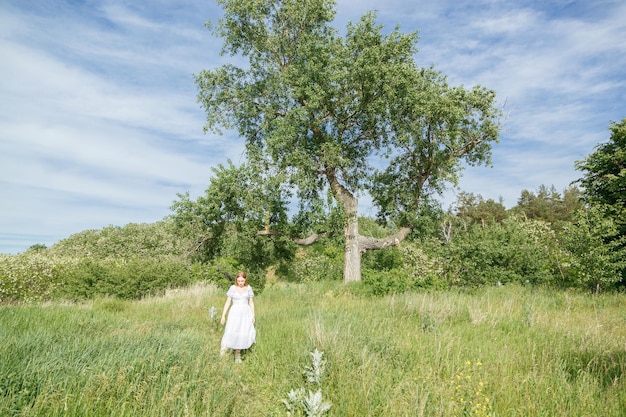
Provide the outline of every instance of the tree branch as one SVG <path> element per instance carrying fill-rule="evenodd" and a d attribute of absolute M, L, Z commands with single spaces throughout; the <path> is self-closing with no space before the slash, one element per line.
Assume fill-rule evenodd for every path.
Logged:
<path fill-rule="evenodd" d="M 297 244 L 303 246 L 309 246 L 316 242 L 321 238 L 327 235 L 325 234 L 327 233 L 313 233 L 313 234 L 305 238 L 292 238 L 293 242 Z"/>
<path fill-rule="evenodd" d="M 323 232 L 321 233 L 314 233 L 304 238 L 292 237 L 293 242 L 301 246 L 309 246 L 313 244 L 323 237 L 324 237 L 328 234 Z M 283 235 L 280 231 L 268 229 L 264 229 L 257 232 L 256 235 L 257 236 Z"/>
<path fill-rule="evenodd" d="M 402 241 L 406 239 L 411 230 L 411 227 L 402 227 L 398 232 L 393 235 L 383 238 L 375 238 L 369 237 L 359 236 L 359 248 L 361 252 L 365 252 L 369 250 L 378 250 L 393 246 L 398 246 Z"/>

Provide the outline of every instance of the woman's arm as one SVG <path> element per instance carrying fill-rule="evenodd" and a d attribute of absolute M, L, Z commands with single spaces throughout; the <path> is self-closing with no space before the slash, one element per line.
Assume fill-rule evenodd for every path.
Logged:
<path fill-rule="evenodd" d="M 255 313 L 254 302 L 252 297 L 250 297 L 248 302 L 250 309 L 252 313 L 252 321 L 254 324 L 255 320 Z"/>

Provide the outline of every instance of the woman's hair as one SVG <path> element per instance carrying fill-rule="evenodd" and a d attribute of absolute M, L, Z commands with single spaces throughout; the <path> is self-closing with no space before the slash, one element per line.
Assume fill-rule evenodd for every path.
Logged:
<path fill-rule="evenodd" d="M 248 284 L 247 274 L 243 271 L 238 271 L 235 278 L 235 285 L 237 282 L 237 278 L 242 277 L 245 279 L 245 285 L 243 286 L 247 286 Z"/>

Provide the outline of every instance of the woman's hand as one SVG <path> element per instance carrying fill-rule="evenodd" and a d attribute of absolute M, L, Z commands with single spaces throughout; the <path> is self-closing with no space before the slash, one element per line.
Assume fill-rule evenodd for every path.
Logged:
<path fill-rule="evenodd" d="M 221 319 L 221 324 L 224 325 L 226 320 L 224 316 L 222 316 Z"/>

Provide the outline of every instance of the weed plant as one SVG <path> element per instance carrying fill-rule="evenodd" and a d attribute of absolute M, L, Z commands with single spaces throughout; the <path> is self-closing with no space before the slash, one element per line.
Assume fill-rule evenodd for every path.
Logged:
<path fill-rule="evenodd" d="M 200 285 L 139 301 L 100 299 L 85 304 L 52 304 L 0 306 L 0 416 L 286 416 L 285 395 L 303 386 L 303 370 L 310 369 L 312 351 L 324 352 L 323 397 L 331 405 L 327 416 L 593 416 L 622 417 L 626 408 L 626 297 L 622 294 L 595 295 L 512 286 L 485 288 L 470 292 L 431 292 L 398 294 L 379 298 L 360 296 L 359 286 L 326 282 L 292 285 L 278 283 L 267 287 L 256 299 L 257 344 L 244 353 L 242 365 L 218 354 L 222 328 L 211 316 L 211 306 L 221 311 L 225 296 L 222 290 Z"/>

